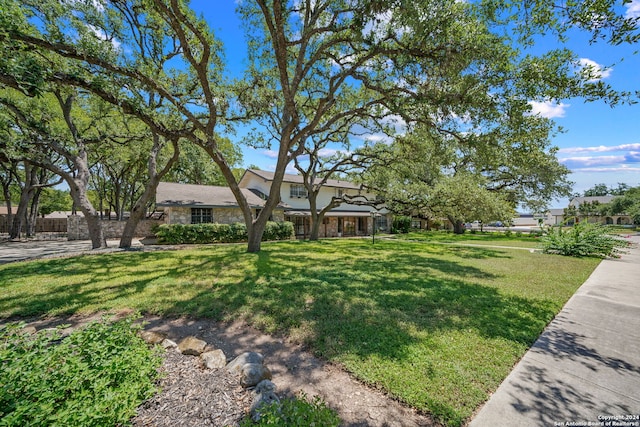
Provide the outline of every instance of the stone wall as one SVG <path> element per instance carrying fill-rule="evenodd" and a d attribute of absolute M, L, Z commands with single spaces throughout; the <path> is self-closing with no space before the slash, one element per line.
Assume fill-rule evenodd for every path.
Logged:
<path fill-rule="evenodd" d="M 67 228 L 68 240 L 85 240 L 89 239 L 89 234 L 86 220 L 83 216 L 73 215 L 69 215 L 67 223 Z M 126 221 L 102 220 L 101 222 L 105 238 L 110 239 L 119 239 L 123 233 Z M 138 223 L 134 237 L 144 237 L 153 235 L 152 228 L 155 225 L 160 225 L 164 221 L 156 220 L 142 220 Z"/>

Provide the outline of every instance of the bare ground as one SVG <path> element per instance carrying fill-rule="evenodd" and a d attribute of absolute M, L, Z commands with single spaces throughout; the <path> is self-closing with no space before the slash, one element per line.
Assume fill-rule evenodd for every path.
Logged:
<path fill-rule="evenodd" d="M 409 408 L 380 392 L 354 379 L 340 367 L 318 359 L 299 345 L 290 343 L 284 339 L 266 335 L 240 322 L 224 324 L 209 320 L 171 319 L 147 316 L 145 329 L 162 333 L 175 342 L 192 335 L 207 342 L 211 347 L 223 350 L 228 361 L 246 351 L 257 351 L 264 355 L 266 364 L 272 372 L 278 395 L 282 397 L 292 397 L 303 391 L 308 397 L 320 396 L 329 406 L 337 411 L 344 426 L 399 427 L 428 426 L 440 426 L 434 420 Z M 234 425 L 246 414 L 252 398 L 251 393 L 238 386 L 237 381 L 222 370 L 206 370 L 201 367 L 198 358 L 185 356 L 171 350 L 165 355 L 163 365 L 164 377 L 161 381 L 162 392 L 139 408 L 138 416 L 133 420 L 136 427 L 190 426 L 201 425 L 221 426 Z M 89 317 L 76 316 L 27 322 L 39 329 L 61 324 L 70 324 L 72 328 L 99 317 L 98 315 Z"/>

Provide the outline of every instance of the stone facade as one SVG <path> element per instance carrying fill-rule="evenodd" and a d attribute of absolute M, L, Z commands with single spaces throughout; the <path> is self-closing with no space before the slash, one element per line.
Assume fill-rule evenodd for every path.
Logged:
<path fill-rule="evenodd" d="M 75 215 L 69 215 L 67 223 L 67 230 L 68 240 L 85 240 L 90 239 L 86 220 L 83 216 Z M 101 223 L 105 239 L 119 239 L 123 233 L 126 221 L 102 220 Z M 138 223 L 134 237 L 145 237 L 153 235 L 152 228 L 156 225 L 160 225 L 164 221 L 154 220 L 142 220 Z"/>
<path fill-rule="evenodd" d="M 214 223 L 226 224 L 239 223 L 244 223 L 244 217 L 240 208 L 212 208 L 212 218 Z M 191 207 L 165 207 L 166 224 L 191 224 Z M 272 214 L 273 221 L 280 222 L 284 221 L 284 212 L 280 209 L 276 209 Z M 255 208 L 251 211 L 255 216 Z"/>

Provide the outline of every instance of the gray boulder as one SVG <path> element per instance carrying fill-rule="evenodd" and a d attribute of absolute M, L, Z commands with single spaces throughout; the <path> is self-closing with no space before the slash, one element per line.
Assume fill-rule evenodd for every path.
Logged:
<path fill-rule="evenodd" d="M 265 406 L 275 403 L 280 407 L 280 401 L 275 392 L 276 388 L 275 384 L 269 380 L 263 380 L 257 384 L 254 390 L 254 396 L 250 410 L 250 417 L 254 422 L 258 422 L 261 417 L 261 409 Z"/>
<path fill-rule="evenodd" d="M 248 363 L 243 365 L 240 373 L 240 383 L 243 387 L 247 388 L 255 386 L 263 380 L 267 380 L 272 378 L 272 374 L 268 368 L 262 364 L 254 363 Z"/>
<path fill-rule="evenodd" d="M 234 359 L 228 364 L 226 368 L 229 372 L 234 373 L 240 373 L 242 369 L 245 364 L 263 364 L 264 358 L 262 354 L 254 352 L 246 352 L 241 354 Z"/>
<path fill-rule="evenodd" d="M 208 351 L 201 354 L 201 358 L 203 362 L 205 367 L 209 369 L 220 369 L 226 367 L 226 356 L 222 350 L 217 349 L 217 350 Z"/>

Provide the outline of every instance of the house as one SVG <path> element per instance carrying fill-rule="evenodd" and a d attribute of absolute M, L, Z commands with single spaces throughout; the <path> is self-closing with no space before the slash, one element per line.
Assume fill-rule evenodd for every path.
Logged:
<path fill-rule="evenodd" d="M 565 212 L 564 208 L 555 208 L 547 210 L 547 214 L 544 223 L 545 225 L 554 226 L 561 225 L 565 222 L 564 216 L 564 212 Z"/>
<path fill-rule="evenodd" d="M 244 217 L 231 190 L 227 187 L 160 182 L 156 191 L 156 209 L 164 212 L 165 224 L 181 224 L 210 223 L 214 222 L 231 224 L 237 222 L 244 222 Z M 257 194 L 243 187 L 242 191 L 252 209 L 252 213 L 255 217 L 264 205 L 264 200 Z M 284 205 L 280 205 L 274 211 L 272 215 L 274 221 L 284 221 Z"/>
<path fill-rule="evenodd" d="M 209 222 L 227 223 L 244 222 L 244 218 L 229 187 L 196 185 L 161 182 L 156 191 L 156 208 L 164 212 L 165 222 L 170 224 L 179 223 L 183 224 Z M 373 229 L 373 220 L 376 220 L 376 231 L 387 229 L 387 210 L 379 212 L 369 206 L 343 204 L 327 213 L 320 228 L 319 237 L 331 237 L 369 235 Z M 289 174 L 285 174 L 281 188 L 280 203 L 272 214 L 273 221 L 292 221 L 297 237 L 305 237 L 310 234 L 311 216 L 307 192 L 303 184 L 302 176 Z M 255 217 L 263 206 L 270 191 L 274 176 L 273 172 L 248 169 L 238 183 L 252 209 Z M 321 187 L 317 199 L 317 208 L 321 209 L 329 204 L 332 198 L 347 195 L 364 195 L 372 198 L 373 195 L 364 193 L 361 187 L 348 181 L 330 179 Z"/>
<path fill-rule="evenodd" d="M 616 196 L 586 196 L 582 197 L 575 197 L 569 202 L 568 209 L 574 208 L 579 221 L 586 220 L 590 222 L 612 225 L 629 225 L 633 224 L 632 218 L 627 214 L 601 216 L 597 213 L 586 215 L 580 211 L 580 206 L 586 203 L 593 204 L 595 201 L 597 205 L 602 205 L 611 203 Z M 565 209 L 550 209 L 547 213 L 545 224 L 553 226 L 556 225 L 563 225 L 567 223 L 571 224 L 572 218 L 565 218 Z"/>
<path fill-rule="evenodd" d="M 379 212 L 371 206 L 344 203 L 326 213 L 319 231 L 319 237 L 332 237 L 369 235 L 373 229 L 373 218 L 376 222 L 376 230 L 387 230 L 388 212 L 384 209 Z M 284 212 L 284 219 L 293 223 L 296 236 L 304 237 L 309 235 L 311 226 L 310 209 L 307 192 L 302 175 L 285 174 L 280 192 L 280 199 L 287 207 Z M 317 197 L 317 210 L 322 209 L 330 203 L 333 197 L 341 197 L 347 195 L 354 196 L 361 195 L 370 200 L 374 199 L 375 195 L 365 192 L 361 186 L 345 180 L 328 179 L 321 187 Z M 249 189 L 262 194 L 268 194 L 274 177 L 274 173 L 260 170 L 249 169 L 244 174 L 239 183 L 240 187 Z"/>
<path fill-rule="evenodd" d="M 633 220 L 628 214 L 620 214 L 618 215 L 604 215 L 606 216 L 596 215 L 586 219 L 590 222 L 594 222 L 611 225 L 633 225 Z M 571 200 L 569 204 L 570 207 L 575 207 L 578 211 L 579 217 L 583 219 L 583 215 L 581 214 L 579 209 L 581 204 L 588 203 L 596 203 L 601 205 L 611 203 L 616 196 L 590 196 L 586 197 L 577 197 Z"/>

